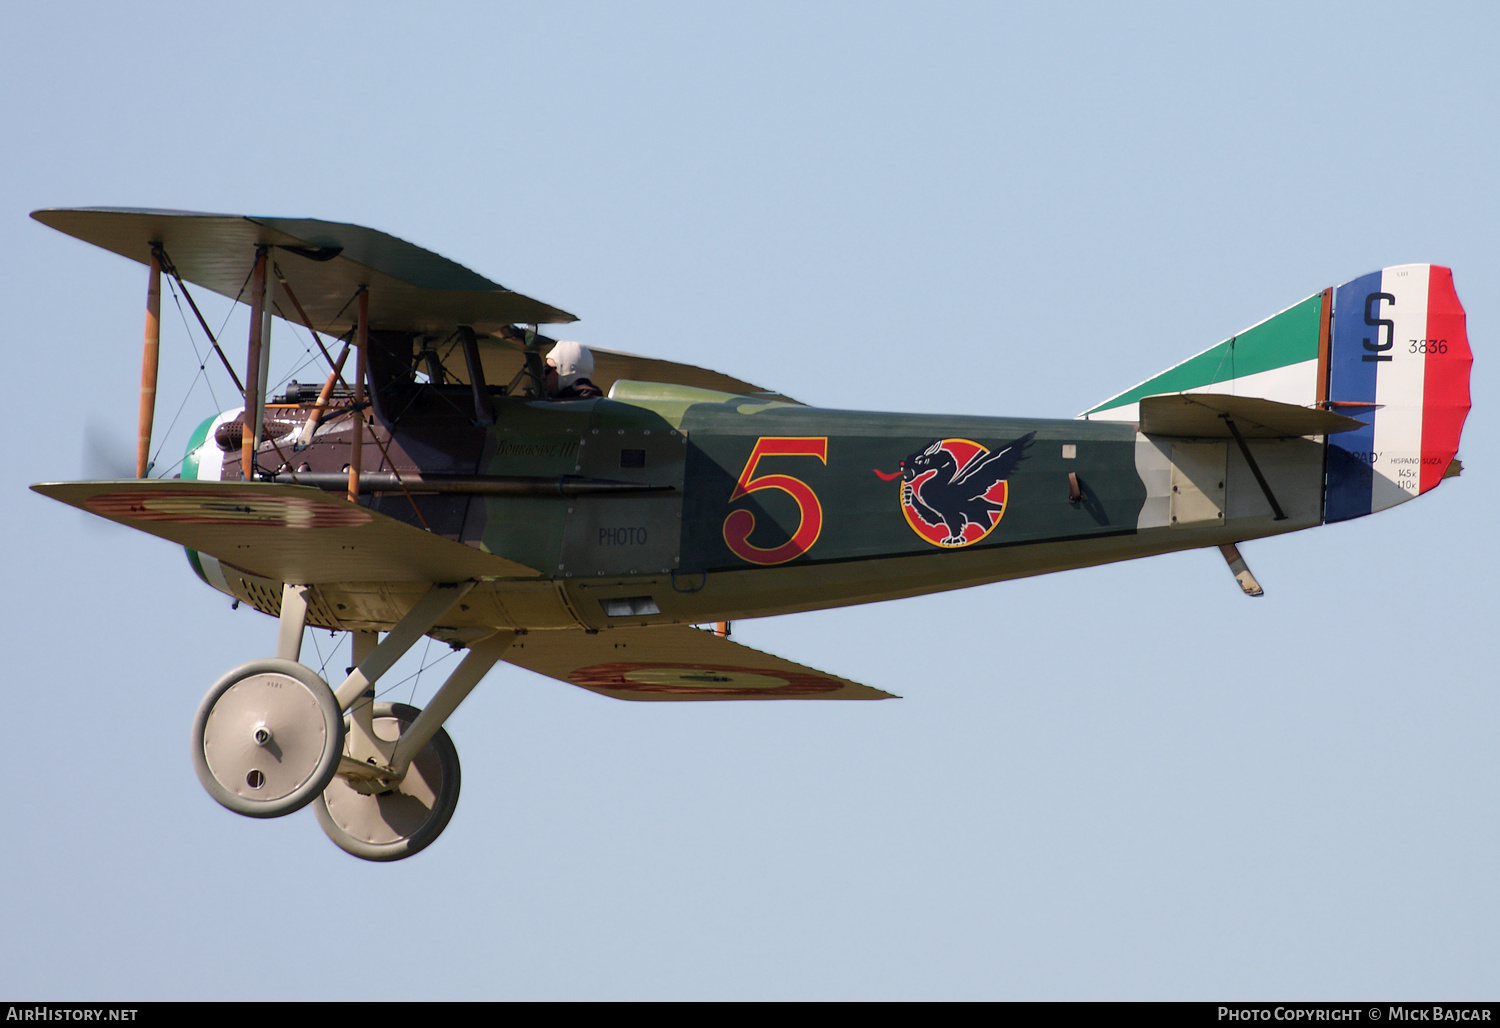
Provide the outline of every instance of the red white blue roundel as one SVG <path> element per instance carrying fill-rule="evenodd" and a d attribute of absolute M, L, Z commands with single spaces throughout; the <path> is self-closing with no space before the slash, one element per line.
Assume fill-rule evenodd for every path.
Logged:
<path fill-rule="evenodd" d="M 884 480 L 901 479 L 900 501 L 905 519 L 914 532 L 933 545 L 945 548 L 962 548 L 983 540 L 1000 522 L 1009 500 L 1008 479 L 1023 458 L 1034 436 L 1032 432 L 994 451 L 972 440 L 953 438 L 936 440 L 901 461 L 898 473 L 874 472 Z"/>

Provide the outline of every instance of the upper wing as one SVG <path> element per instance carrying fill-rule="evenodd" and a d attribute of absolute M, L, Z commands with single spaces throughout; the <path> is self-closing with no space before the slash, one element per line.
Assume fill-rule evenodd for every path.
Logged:
<path fill-rule="evenodd" d="M 270 246 L 271 257 L 318 330 L 338 336 L 353 327 L 356 307 L 351 301 L 361 285 L 369 288 L 371 325 L 376 329 L 444 335 L 465 324 L 479 333 L 481 351 L 518 358 L 522 344 L 496 335 L 512 324 L 572 323 L 576 316 L 497 284 L 451 260 L 383 232 L 357 225 L 324 221 L 147 209 L 78 208 L 37 210 L 31 216 L 47 226 L 142 263 L 150 262 L 154 245 L 160 245 L 182 278 L 232 299 L 248 299 L 249 279 L 259 246 Z M 738 394 L 765 392 L 760 387 L 707 369 L 591 347 L 596 359 L 595 384 L 607 392 L 616 379 L 646 379 Z M 485 370 L 498 383 L 509 377 L 513 367 Z"/>
<path fill-rule="evenodd" d="M 30 487 L 38 493 L 217 558 L 223 563 L 272 580 L 302 584 L 361 582 L 448 582 L 482 578 L 538 577 L 535 569 L 418 529 L 311 487 L 258 483 L 136 479 L 104 482 L 43 483 Z"/>
<path fill-rule="evenodd" d="M 611 697 L 628 700 L 835 699 L 895 699 L 891 694 L 808 668 L 687 625 L 643 628 L 618 628 L 591 634 L 580 631 L 539 631 L 519 636 L 503 656 L 506 661 L 553 678 Z"/>
<path fill-rule="evenodd" d="M 369 288 L 371 325 L 398 331 L 445 333 L 464 323 L 483 333 L 514 323 L 557 323 L 577 321 L 573 315 L 499 285 L 457 263 L 386 233 L 356 225 L 308 219 L 293 219 L 145 209 L 78 208 L 37 210 L 31 217 L 52 228 L 143 263 L 150 262 L 153 245 L 160 245 L 183 278 L 235 300 L 246 296 L 258 246 L 266 246 L 318 329 L 338 336 L 354 325 L 355 307 L 350 301 L 361 285 Z"/>

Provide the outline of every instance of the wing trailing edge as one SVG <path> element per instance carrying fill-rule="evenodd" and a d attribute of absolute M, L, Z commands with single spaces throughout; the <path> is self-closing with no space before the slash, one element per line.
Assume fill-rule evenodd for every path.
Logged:
<path fill-rule="evenodd" d="M 451 582 L 482 578 L 539 577 L 535 569 L 416 528 L 311 487 L 260 483 L 135 479 L 122 481 L 43 483 L 30 486 L 37 493 L 219 559 L 221 563 L 276 581 L 309 584 L 372 582 Z"/>
<path fill-rule="evenodd" d="M 684 625 L 639 628 L 620 628 L 594 633 L 570 630 L 532 632 L 518 638 L 502 657 L 505 661 L 566 683 L 618 699 L 644 701 L 820 699 L 865 700 L 896 698 L 892 694 L 818 671 L 739 644 L 710 632 Z"/>

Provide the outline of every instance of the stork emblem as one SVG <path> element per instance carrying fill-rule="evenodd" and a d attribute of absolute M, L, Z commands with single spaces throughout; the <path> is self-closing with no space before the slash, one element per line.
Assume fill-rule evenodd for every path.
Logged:
<path fill-rule="evenodd" d="M 983 540 L 1001 522 L 1009 497 L 1008 480 L 1024 456 L 1036 433 L 1029 433 L 993 451 L 976 442 L 959 438 L 940 439 L 901 460 L 898 472 L 873 472 L 886 481 L 901 479 L 900 500 L 904 516 L 914 532 L 933 545 L 945 548 L 962 548 Z"/>

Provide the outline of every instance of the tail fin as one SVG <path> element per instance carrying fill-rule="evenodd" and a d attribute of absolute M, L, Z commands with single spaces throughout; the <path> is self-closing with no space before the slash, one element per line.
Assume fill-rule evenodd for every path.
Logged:
<path fill-rule="evenodd" d="M 1450 269 L 1422 263 L 1385 268 L 1314 295 L 1081 414 L 1086 419 L 1140 421 L 1139 402 L 1149 396 L 1179 393 L 1212 393 L 1261 398 L 1339 413 L 1364 423 L 1362 427 L 1327 437 L 1324 522 L 1340 521 L 1381 510 L 1427 492 L 1449 472 L 1470 406 L 1469 380 L 1472 361 L 1462 307 L 1456 295 Z"/>

